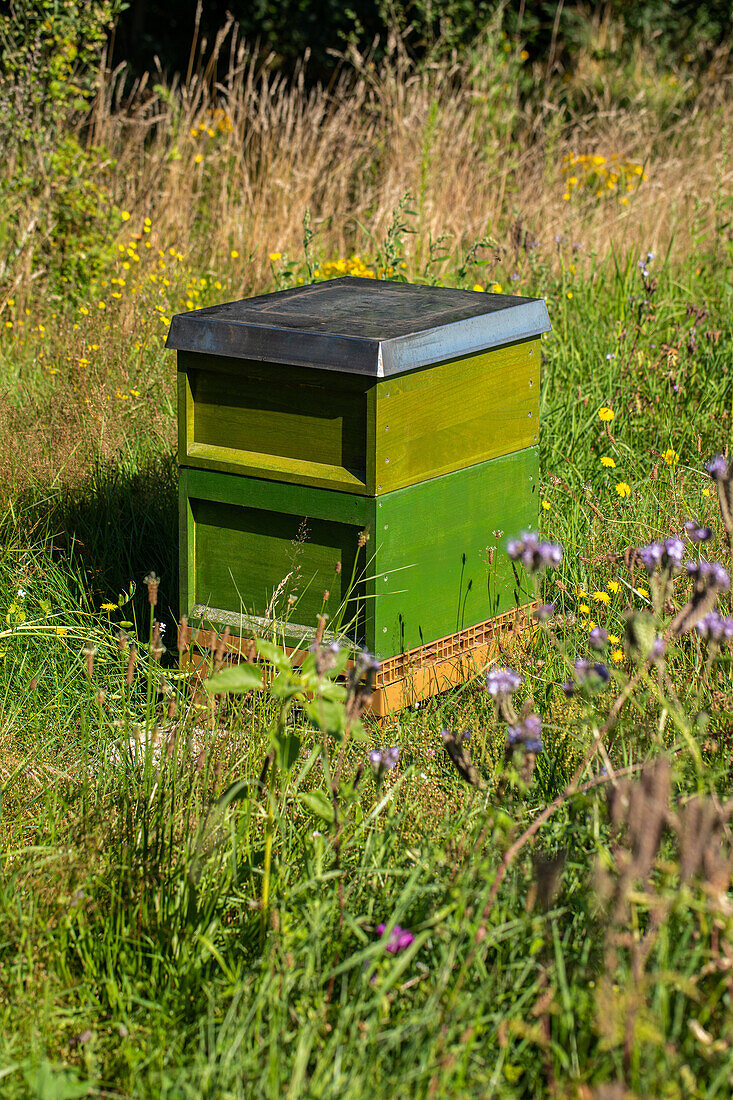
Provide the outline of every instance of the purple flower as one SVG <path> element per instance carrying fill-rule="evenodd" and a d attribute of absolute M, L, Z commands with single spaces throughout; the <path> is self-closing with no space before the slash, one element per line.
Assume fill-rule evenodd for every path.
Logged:
<path fill-rule="evenodd" d="M 577 659 L 574 664 L 575 678 L 575 684 L 565 685 L 564 689 L 567 695 L 572 695 L 575 686 L 585 686 L 591 689 L 602 687 L 611 680 L 608 668 L 603 663 L 592 663 L 585 659 Z M 571 691 L 565 690 L 570 685 Z"/>
<path fill-rule="evenodd" d="M 507 734 L 507 744 L 508 748 L 520 747 L 526 752 L 538 755 L 543 751 L 542 730 L 542 720 L 540 714 L 530 713 L 513 726 L 508 727 Z"/>
<path fill-rule="evenodd" d="M 548 542 L 540 542 L 536 534 L 529 532 L 522 532 L 521 538 L 517 540 L 512 540 L 508 543 L 507 550 L 510 559 L 514 561 L 520 561 L 528 572 L 535 573 L 545 568 L 559 566 L 563 558 L 563 549 L 561 545 Z"/>
<path fill-rule="evenodd" d="M 728 640 L 733 638 L 733 619 L 726 617 L 722 617 L 715 609 L 698 622 L 696 628 L 701 637 L 716 641 Z"/>
<path fill-rule="evenodd" d="M 703 559 L 698 562 L 687 562 L 686 571 L 688 575 L 694 577 L 699 584 L 716 587 L 726 592 L 730 586 L 730 577 L 722 565 L 716 562 L 711 563 Z"/>
<path fill-rule="evenodd" d="M 399 925 L 395 925 L 391 932 L 386 945 L 387 952 L 394 954 L 398 954 L 405 950 L 413 943 L 415 938 L 413 933 L 406 929 L 401 928 Z M 378 935 L 381 937 L 385 934 L 387 926 L 382 922 L 376 929 Z"/>
<path fill-rule="evenodd" d="M 368 757 L 373 769 L 376 778 L 380 780 L 387 771 L 393 770 L 399 761 L 399 746 L 393 746 L 384 749 L 371 751 Z"/>
<path fill-rule="evenodd" d="M 591 647 L 599 651 L 603 650 L 608 643 L 609 639 L 608 632 L 602 627 L 595 627 L 590 631 L 589 638 L 589 643 Z"/>
<path fill-rule="evenodd" d="M 493 668 L 487 674 L 486 681 L 488 693 L 494 698 L 509 697 L 520 687 L 523 682 L 522 677 L 515 671 L 509 668 Z"/>
<path fill-rule="evenodd" d="M 521 278 L 520 277 L 519 273 L 515 271 L 510 276 L 510 281 L 517 281 Z"/>
<path fill-rule="evenodd" d="M 655 542 L 639 549 L 638 554 L 650 576 L 660 568 L 672 571 L 681 569 L 686 548 L 682 540 L 676 537 L 668 538 L 664 543 Z"/>
<path fill-rule="evenodd" d="M 726 480 L 729 475 L 729 469 L 728 464 L 723 455 L 717 455 L 708 462 L 705 467 L 706 470 L 713 480 Z"/>
<path fill-rule="evenodd" d="M 533 618 L 540 622 L 548 621 L 555 613 L 555 603 L 550 603 L 548 604 L 542 604 L 535 609 L 533 613 Z"/>
<path fill-rule="evenodd" d="M 697 544 L 710 541 L 714 537 L 712 529 L 703 527 L 695 520 L 689 520 L 684 523 L 685 532 L 688 538 L 691 542 Z"/>

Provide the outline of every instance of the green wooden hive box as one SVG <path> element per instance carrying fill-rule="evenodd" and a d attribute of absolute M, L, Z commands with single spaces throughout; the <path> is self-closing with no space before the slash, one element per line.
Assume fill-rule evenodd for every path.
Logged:
<path fill-rule="evenodd" d="M 540 335 L 551 327 L 543 300 L 347 277 L 174 316 L 166 346 L 178 351 L 179 415 L 181 610 L 192 626 L 248 638 L 274 623 L 292 645 L 311 636 L 328 589 L 330 622 L 341 625 L 353 640 L 392 664 L 450 639 L 454 652 L 478 637 L 477 631 L 524 601 L 505 551 L 506 540 L 537 525 Z"/>

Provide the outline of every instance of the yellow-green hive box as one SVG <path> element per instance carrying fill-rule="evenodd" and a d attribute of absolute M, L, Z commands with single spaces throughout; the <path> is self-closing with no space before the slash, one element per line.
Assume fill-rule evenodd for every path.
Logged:
<path fill-rule="evenodd" d="M 328 589 L 331 621 L 347 627 L 352 640 L 387 659 L 487 621 L 527 599 L 503 550 L 508 539 L 537 526 L 540 335 L 551 327 L 543 300 L 348 277 L 174 316 L 167 346 L 178 350 L 181 549 L 181 611 L 192 623 L 246 637 L 276 619 L 292 642 L 310 637 Z"/>

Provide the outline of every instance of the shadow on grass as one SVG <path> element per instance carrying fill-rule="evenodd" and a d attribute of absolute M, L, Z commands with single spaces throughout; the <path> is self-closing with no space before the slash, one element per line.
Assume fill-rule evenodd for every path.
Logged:
<path fill-rule="evenodd" d="M 17 541 L 27 540 L 29 544 L 46 543 L 59 565 L 66 561 L 83 580 L 84 590 L 78 594 L 97 609 L 103 602 L 117 603 L 119 593 L 129 593 L 131 584 L 136 589 L 131 608 L 144 636 L 148 620 L 147 590 L 142 580 L 152 569 L 160 578 L 158 617 L 172 625 L 178 614 L 178 552 L 177 467 L 172 453 L 159 453 L 141 459 L 121 456 L 96 463 L 80 483 L 46 491 L 40 485 L 25 491 L 15 506 L 14 524 Z M 129 603 L 120 613 L 111 615 L 111 622 L 131 618 Z"/>

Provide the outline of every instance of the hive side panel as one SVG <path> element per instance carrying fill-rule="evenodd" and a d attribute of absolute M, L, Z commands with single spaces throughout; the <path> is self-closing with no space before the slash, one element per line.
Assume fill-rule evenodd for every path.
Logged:
<path fill-rule="evenodd" d="M 228 472 L 287 480 L 294 483 L 352 491 L 365 491 L 367 463 L 366 420 L 367 392 L 372 384 L 367 379 L 270 363 L 234 361 L 222 357 L 180 353 L 179 366 L 185 373 L 190 393 L 190 408 L 184 461 L 189 465 Z"/>
<path fill-rule="evenodd" d="M 364 645 L 370 630 L 365 592 L 366 550 L 359 547 L 359 531 L 371 523 L 374 503 L 367 498 L 198 470 L 187 470 L 182 494 L 191 517 L 187 548 L 189 584 L 187 610 L 194 623 L 222 630 L 227 625 L 235 632 L 261 632 L 268 620 L 277 620 L 288 639 L 298 641 L 313 631 L 324 605 L 324 591 L 331 593 L 327 608 L 331 626 L 345 630 Z M 352 575 L 357 579 L 352 592 L 348 591 Z"/>
<path fill-rule="evenodd" d="M 540 356 L 539 340 L 533 339 L 445 362 L 380 382 L 377 388 L 376 443 L 376 492 L 386 493 L 535 445 L 538 437 Z"/>
<path fill-rule="evenodd" d="M 538 449 L 530 448 L 382 496 L 377 499 L 375 545 L 379 569 L 376 577 L 375 620 L 375 648 L 380 657 L 390 657 L 470 627 L 530 600 L 526 587 L 519 583 L 505 552 L 507 541 L 524 530 L 536 529 L 538 508 Z"/>

